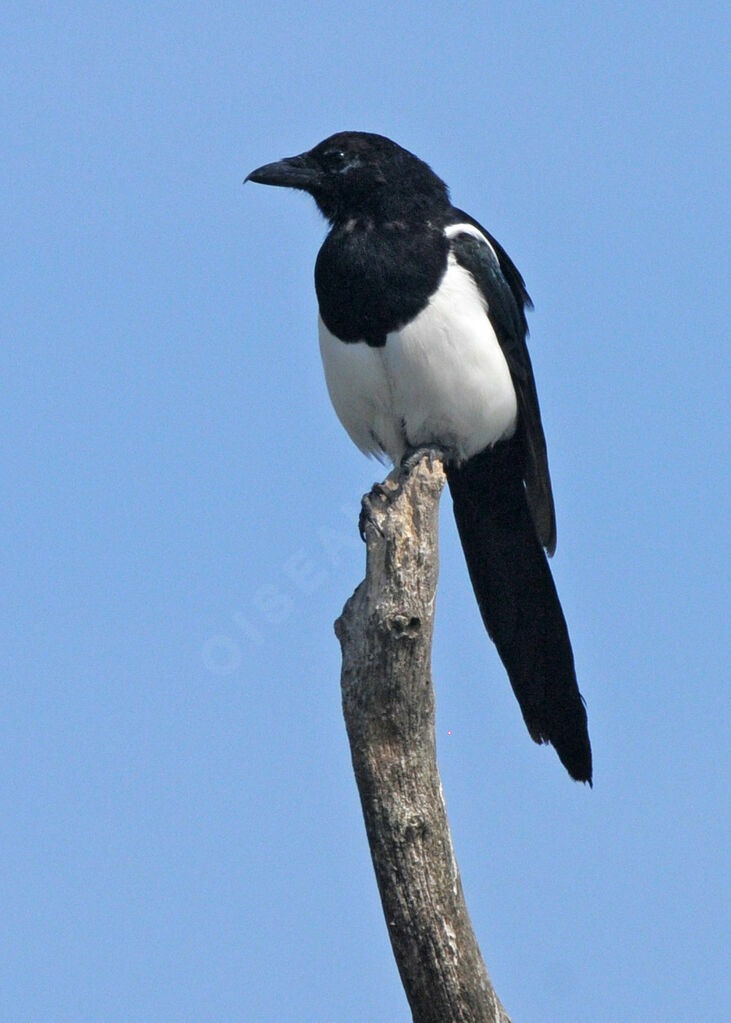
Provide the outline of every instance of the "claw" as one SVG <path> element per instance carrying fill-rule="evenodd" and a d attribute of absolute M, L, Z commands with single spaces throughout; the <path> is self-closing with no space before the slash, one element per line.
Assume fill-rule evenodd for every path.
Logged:
<path fill-rule="evenodd" d="M 364 495 L 361 502 L 361 507 L 359 515 L 358 526 L 359 534 L 362 541 L 366 543 L 366 526 L 369 521 L 372 521 L 368 499 L 369 495 Z"/>
<path fill-rule="evenodd" d="M 424 445 L 411 449 L 405 454 L 398 467 L 398 474 L 392 473 L 389 477 L 387 483 L 375 483 L 369 492 L 362 497 L 358 525 L 360 538 L 366 543 L 366 529 L 369 523 L 375 525 L 372 512 L 372 502 L 377 499 L 383 504 L 392 502 L 397 499 L 403 489 L 403 483 L 423 457 L 427 455 L 432 465 L 434 461 L 439 461 L 444 464 L 448 461 L 448 456 L 445 450 L 435 445 Z"/>
<path fill-rule="evenodd" d="M 433 444 L 419 446 L 408 450 L 402 459 L 399 467 L 401 472 L 405 475 L 410 474 L 422 458 L 426 455 L 429 457 L 430 465 L 435 461 L 439 461 L 445 465 L 449 460 L 447 453 L 443 448 Z"/>
<path fill-rule="evenodd" d="M 366 528 L 369 523 L 375 525 L 372 512 L 372 506 L 375 499 L 379 499 L 381 503 L 385 504 L 394 500 L 398 495 L 400 491 L 400 486 L 387 486 L 381 483 L 375 483 L 369 492 L 362 497 L 359 518 L 359 532 L 362 540 L 366 543 Z"/>

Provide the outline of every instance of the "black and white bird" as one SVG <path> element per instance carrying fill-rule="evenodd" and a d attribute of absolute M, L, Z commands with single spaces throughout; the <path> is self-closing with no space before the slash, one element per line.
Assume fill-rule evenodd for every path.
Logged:
<path fill-rule="evenodd" d="M 591 783 L 592 765 L 585 707 L 578 688 L 569 634 L 546 557 L 554 552 L 556 541 L 554 506 L 543 429 L 527 344 L 526 308 L 532 307 L 523 279 L 503 248 L 478 222 L 451 204 L 447 187 L 426 163 L 384 136 L 360 132 L 340 132 L 302 154 L 257 168 L 246 180 L 307 191 L 331 225 L 315 265 L 320 347 L 329 393 L 337 415 L 355 444 L 366 454 L 389 457 L 396 466 L 415 449 L 426 446 L 442 449 L 460 537 L 483 621 L 503 661 L 532 739 L 552 744 L 572 778 Z"/>

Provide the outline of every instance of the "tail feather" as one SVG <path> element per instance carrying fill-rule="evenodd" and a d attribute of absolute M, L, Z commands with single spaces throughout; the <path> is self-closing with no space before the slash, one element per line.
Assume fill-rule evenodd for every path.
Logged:
<path fill-rule="evenodd" d="M 586 710 L 578 688 L 568 630 L 544 550 L 539 543 L 529 509 L 523 478 L 520 440 L 516 438 L 485 450 L 459 467 L 446 467 L 458 530 L 483 620 L 503 662 L 531 737 L 538 743 L 551 743 L 572 778 L 591 784 L 592 764 Z"/>

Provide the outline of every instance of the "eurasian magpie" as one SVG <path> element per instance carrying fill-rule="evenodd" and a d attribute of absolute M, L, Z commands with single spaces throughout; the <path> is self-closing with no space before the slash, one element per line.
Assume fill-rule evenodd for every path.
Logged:
<path fill-rule="evenodd" d="M 477 221 L 451 204 L 448 188 L 426 163 L 384 136 L 360 132 L 340 132 L 302 154 L 257 168 L 246 180 L 307 191 L 331 225 L 315 265 L 315 285 L 319 306 L 319 341 L 328 390 L 337 415 L 355 444 L 368 455 L 387 456 L 396 466 L 420 446 L 442 449 L 458 530 L 483 621 L 501 657 L 533 740 L 552 744 L 572 778 L 591 783 L 592 765 L 585 707 L 577 683 L 569 634 L 546 557 L 556 550 L 555 516 L 544 434 L 527 344 L 526 309 L 533 307 L 521 275 L 500 244 Z"/>

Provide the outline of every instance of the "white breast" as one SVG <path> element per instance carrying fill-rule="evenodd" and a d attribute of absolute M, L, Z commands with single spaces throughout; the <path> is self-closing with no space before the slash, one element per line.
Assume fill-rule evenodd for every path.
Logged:
<path fill-rule="evenodd" d="M 517 402 L 508 366 L 487 315 L 485 303 L 471 275 L 450 256 L 447 271 L 427 307 L 402 329 L 389 334 L 383 348 L 370 347 L 364 342 L 344 343 L 331 334 L 320 319 L 320 347 L 328 389 L 337 415 L 355 444 L 369 455 L 385 453 L 397 464 L 409 448 L 433 443 L 450 451 L 457 460 L 466 459 L 514 432 L 517 418 Z"/>

